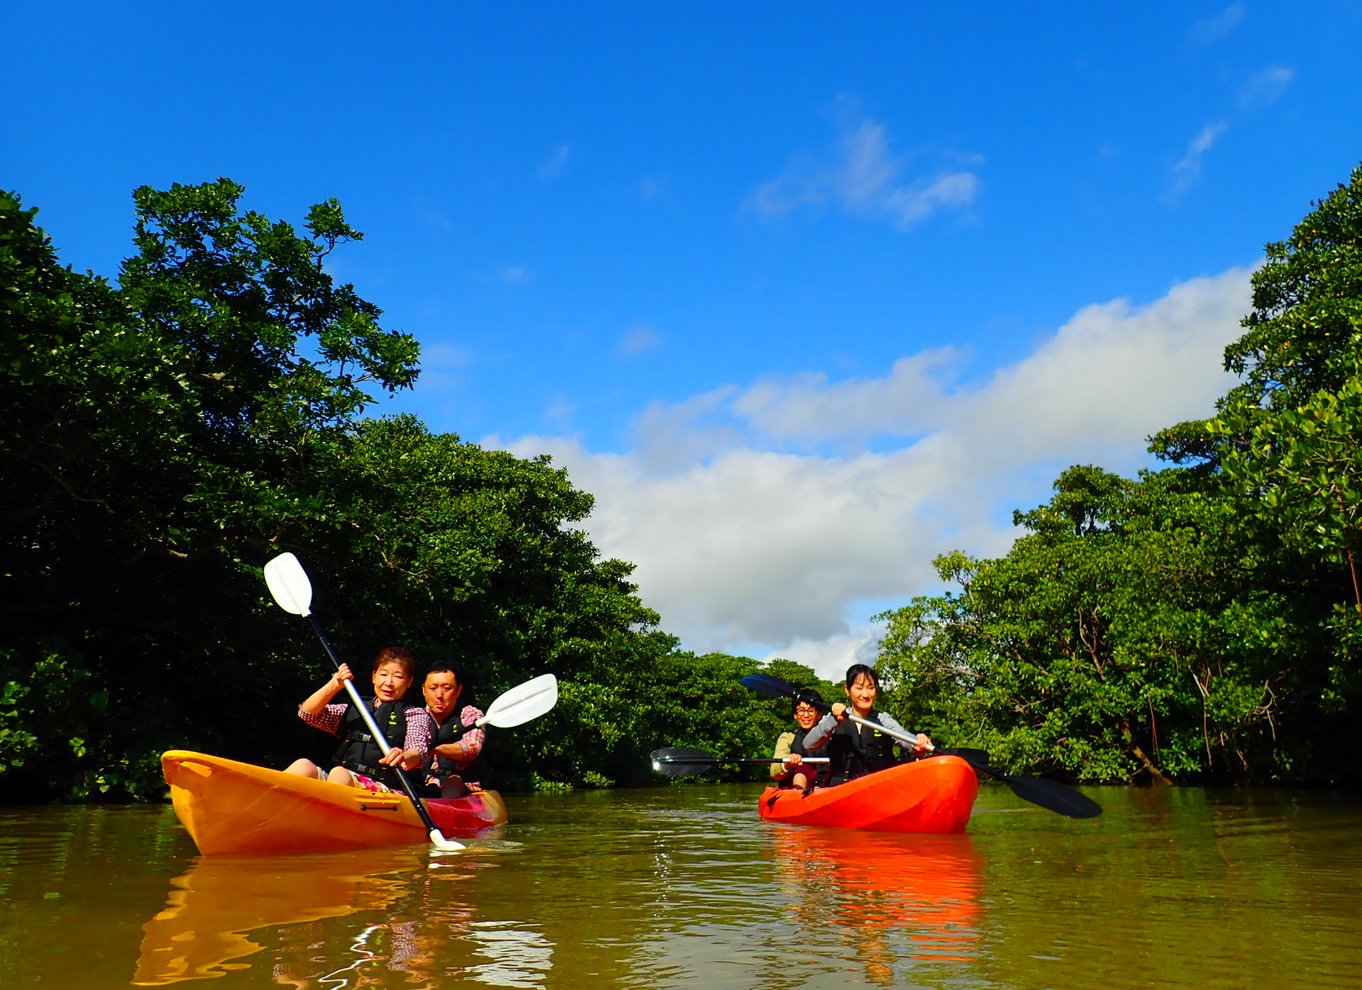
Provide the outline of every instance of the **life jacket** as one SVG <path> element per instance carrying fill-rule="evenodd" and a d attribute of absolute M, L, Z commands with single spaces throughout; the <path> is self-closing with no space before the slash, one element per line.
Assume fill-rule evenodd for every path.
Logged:
<path fill-rule="evenodd" d="M 333 763 L 393 787 L 400 786 L 400 782 L 392 769 L 379 763 L 386 753 L 370 734 L 362 716 L 352 703 L 348 703 L 337 733 L 341 742 L 333 758 Z M 384 703 L 372 711 L 374 720 L 388 742 L 394 746 L 402 746 L 407 732 L 406 711 L 414 706 L 399 700 Z M 372 705 L 374 698 L 365 698 L 365 706 Z"/>
<path fill-rule="evenodd" d="M 894 739 L 884 732 L 847 720 L 838 723 L 826 745 L 826 751 L 829 758 L 830 784 L 838 784 L 892 766 L 897 762 L 893 751 Z M 871 711 L 869 719 L 878 723 L 878 712 Z"/>
<path fill-rule="evenodd" d="M 438 756 L 434 751 L 437 746 L 460 742 L 463 736 L 475 727 L 463 725 L 460 718 L 463 706 L 456 706 L 456 710 L 442 723 L 436 725 L 430 746 L 422 765 L 427 774 L 440 778 L 458 775 L 469 789 L 479 789 L 485 769 L 484 754 L 485 748 L 469 763 L 460 768 L 450 759 Z M 431 715 L 432 724 L 436 723 L 435 717 Z M 438 758 L 438 766 L 434 765 Z"/>
<path fill-rule="evenodd" d="M 810 781 L 820 786 L 826 786 L 827 764 L 807 764 L 801 770 L 809 777 Z M 790 746 L 790 752 L 805 757 L 813 755 L 804 745 L 805 738 L 809 730 L 799 727 L 793 731 L 793 739 Z M 793 772 L 787 778 L 779 782 L 777 786 L 781 788 L 789 788 L 793 786 Z"/>

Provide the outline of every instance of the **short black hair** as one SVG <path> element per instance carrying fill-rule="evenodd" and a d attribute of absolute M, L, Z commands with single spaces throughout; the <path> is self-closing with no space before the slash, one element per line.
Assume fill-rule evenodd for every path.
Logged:
<path fill-rule="evenodd" d="M 452 661 L 447 662 L 439 662 L 429 668 L 425 673 L 425 677 L 429 677 L 430 674 L 437 673 L 452 673 L 458 685 L 466 686 L 464 677 L 458 665 Z"/>

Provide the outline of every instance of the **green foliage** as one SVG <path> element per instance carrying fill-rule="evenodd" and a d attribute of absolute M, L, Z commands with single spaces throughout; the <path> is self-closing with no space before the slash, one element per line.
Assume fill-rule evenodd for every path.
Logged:
<path fill-rule="evenodd" d="M 1256 512 L 1297 552 L 1336 568 L 1362 614 L 1362 582 L 1358 573 L 1362 516 L 1362 170 L 1361 166 L 1299 224 L 1287 240 L 1267 245 L 1267 263 L 1253 275 L 1254 309 L 1243 321 L 1246 333 L 1226 350 L 1226 367 L 1244 378 L 1221 402 L 1209 429 L 1222 443 L 1221 464 L 1246 492 L 1257 496 Z"/>
<path fill-rule="evenodd" d="M 885 616 L 888 626 L 880 661 L 900 710 L 918 728 L 943 741 L 987 747 L 1000 763 L 1019 772 L 1051 772 L 1086 781 L 1275 777 L 1277 733 L 1307 716 L 1287 656 L 1302 645 L 1284 634 L 1290 606 L 1281 594 L 1261 588 L 1262 568 L 1235 523 L 1232 500 L 1212 497 L 1190 474 L 1177 470 L 1152 473 L 1133 483 L 1090 467 L 1064 471 L 1051 503 L 1016 517 L 1028 531 L 1001 560 L 979 561 L 954 553 L 936 561 L 941 576 L 960 585 L 960 593 L 920 599 Z"/>
<path fill-rule="evenodd" d="M 163 793 L 157 758 L 166 747 L 192 747 L 272 765 L 330 746 L 297 720 L 293 708 L 328 668 L 309 632 L 269 603 L 259 576 L 262 563 L 284 548 L 296 549 L 315 577 L 317 611 L 344 657 L 359 667 L 385 642 L 407 642 L 424 662 L 453 658 L 463 662 L 481 702 L 546 669 L 608 685 L 625 657 L 646 668 L 675 642 L 651 629 L 658 617 L 638 601 L 624 562 L 600 559 L 580 528 L 593 502 L 544 458 L 524 460 L 430 433 L 415 419 L 363 420 L 375 392 L 406 388 L 416 379 L 418 348 L 412 336 L 381 327 L 379 309 L 326 271 L 330 253 L 360 238 L 333 199 L 311 208 L 302 231 L 240 208 L 241 186 L 227 181 L 135 191 L 137 253 L 123 264 L 118 288 L 60 266 L 45 235 L 13 194 L 0 198 L 0 478 L 0 604 L 11 649 L 0 658 L 0 794 L 11 799 L 146 799 Z M 548 718 L 528 730 L 494 735 L 493 766 L 505 782 L 529 784 L 538 745 L 581 728 Z M 613 769 L 585 765 L 578 780 L 615 778 Z"/>
<path fill-rule="evenodd" d="M 38 737 L 26 729 L 25 702 L 30 690 L 17 682 L 8 680 L 0 691 L 0 775 L 10 769 L 23 766 L 25 759 L 37 751 Z"/>
<path fill-rule="evenodd" d="M 1179 467 L 1145 474 L 1134 483 L 1085 466 L 1064 471 L 1048 504 L 1015 516 L 1026 531 L 1003 560 L 974 560 L 958 552 L 937 559 L 938 572 L 960 591 L 917 600 L 888 614 L 880 667 L 890 677 L 900 710 L 936 737 L 987 746 L 1000 762 L 1018 771 L 1051 771 L 1084 780 L 1358 781 L 1361 750 L 1353 725 L 1362 702 L 1358 639 L 1362 616 L 1357 557 L 1362 495 L 1362 180 L 1361 168 L 1297 226 L 1289 240 L 1267 246 L 1267 263 L 1254 275 L 1254 310 L 1244 321 L 1245 335 L 1226 349 L 1226 368 L 1242 377 L 1209 421 L 1177 424 L 1152 437 L 1150 450 Z"/>

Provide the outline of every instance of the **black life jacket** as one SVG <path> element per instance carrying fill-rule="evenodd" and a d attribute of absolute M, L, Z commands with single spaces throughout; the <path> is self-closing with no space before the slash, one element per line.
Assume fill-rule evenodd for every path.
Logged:
<path fill-rule="evenodd" d="M 830 761 L 830 784 L 838 784 L 892 766 L 897 762 L 893 749 L 895 740 L 884 732 L 847 720 L 838 723 L 826 745 L 826 751 Z M 879 717 L 877 712 L 872 711 L 869 718 L 878 723 Z"/>
<path fill-rule="evenodd" d="M 827 764 L 808 764 L 801 769 L 809 778 L 813 782 L 820 786 L 826 786 Z M 791 753 L 807 757 L 815 754 L 809 752 L 804 744 L 805 738 L 809 730 L 799 727 L 794 731 L 790 749 Z M 784 779 L 778 782 L 777 786 L 781 788 L 789 788 L 793 786 L 793 772 Z"/>
<path fill-rule="evenodd" d="M 421 765 L 427 774 L 440 778 L 456 775 L 460 776 L 466 787 L 472 785 L 474 789 L 480 786 L 485 768 L 483 756 L 486 746 L 472 761 L 461 768 L 455 765 L 453 761 L 434 752 L 437 746 L 460 742 L 465 734 L 475 728 L 462 725 L 460 715 L 464 706 L 456 706 L 456 710 L 442 723 L 435 726 L 436 730 L 431 740 L 430 749 Z M 435 724 L 435 717 L 431 714 L 431 722 Z M 432 769 L 438 757 L 439 765 Z"/>
<path fill-rule="evenodd" d="M 400 782 L 392 769 L 379 763 L 386 753 L 370 734 L 361 714 L 351 702 L 347 706 L 337 733 L 341 742 L 333 757 L 333 763 L 393 787 L 399 786 Z M 384 703 L 372 711 L 373 718 L 386 739 L 391 745 L 401 747 L 406 739 L 407 726 L 406 711 L 414 706 L 400 700 Z M 365 706 L 372 705 L 374 698 L 365 698 Z"/>

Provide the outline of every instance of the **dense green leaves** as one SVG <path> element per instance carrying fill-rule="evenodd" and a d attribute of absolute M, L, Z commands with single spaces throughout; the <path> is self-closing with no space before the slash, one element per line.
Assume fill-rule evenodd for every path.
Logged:
<path fill-rule="evenodd" d="M 482 701 L 543 670 L 609 685 L 626 657 L 646 669 L 676 646 L 636 596 L 624 562 L 601 559 L 580 528 L 593 502 L 544 458 L 525 460 L 429 432 L 412 417 L 368 421 L 361 416 L 376 392 L 407 388 L 418 374 L 415 339 L 380 326 L 380 310 L 327 273 L 327 255 L 359 237 L 333 200 L 311 208 L 303 231 L 240 209 L 241 186 L 223 179 L 205 185 L 136 190 L 136 253 L 124 263 L 118 287 L 62 267 L 34 218 L 12 195 L 0 200 L 0 373 L 0 479 L 0 608 L 9 646 L 0 657 L 0 789 L 13 798 L 159 796 L 159 752 L 186 746 L 274 764 L 327 745 L 297 721 L 293 708 L 326 669 L 307 633 L 268 603 L 258 569 L 280 549 L 296 549 L 316 577 L 317 609 L 342 652 L 359 670 L 384 642 L 408 642 L 423 661 L 457 659 Z M 530 779 L 534 748 L 565 734 L 563 721 L 501 738 L 496 763 L 507 780 Z M 578 758 L 557 767 L 580 778 L 595 765 Z M 621 752 L 647 753 L 641 730 Z"/>
<path fill-rule="evenodd" d="M 1211 420 L 1173 425 L 1152 439 L 1151 450 L 1177 466 L 1127 481 L 1089 467 L 1070 468 L 1057 480 L 1053 500 L 1014 518 L 1026 531 L 1004 559 L 976 561 L 958 553 L 937 560 L 938 571 L 960 591 L 921 599 L 889 613 L 880 662 L 902 707 L 935 735 L 986 746 L 1014 770 L 1045 769 L 1083 780 L 1358 781 L 1362 749 L 1352 728 L 1362 703 L 1358 561 L 1362 492 L 1362 169 L 1280 242 L 1268 246 L 1267 263 L 1254 275 L 1254 311 L 1244 319 L 1245 335 L 1226 349 L 1226 368 L 1242 376 Z"/>

